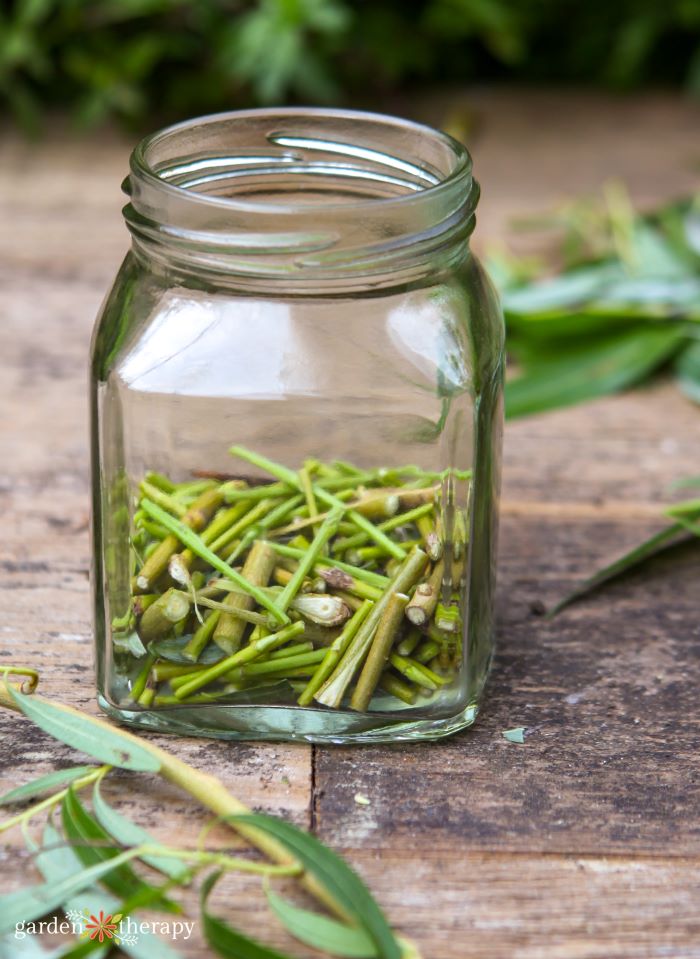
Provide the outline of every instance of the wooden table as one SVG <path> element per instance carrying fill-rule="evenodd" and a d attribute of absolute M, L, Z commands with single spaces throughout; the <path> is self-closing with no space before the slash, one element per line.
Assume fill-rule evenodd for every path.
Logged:
<path fill-rule="evenodd" d="M 474 730 L 439 744 L 336 749 L 153 737 L 196 766 L 216 772 L 242 800 L 308 827 L 348 857 L 370 884 L 397 928 L 420 944 L 425 959 L 700 958 L 700 777 L 697 697 L 700 678 L 699 551 L 688 548 L 571 609 L 551 623 L 536 612 L 601 563 L 661 526 L 659 512 L 671 480 L 700 471 L 700 412 L 664 384 L 507 426 L 500 568 L 498 651 L 485 708 Z M 111 135 L 77 140 L 56 129 L 45 142 L 31 146 L 5 131 L 0 142 L 1 276 L 0 661 L 39 664 L 44 694 L 95 712 L 88 596 L 86 358 L 91 323 L 128 240 L 119 212 L 129 145 Z M 467 99 L 478 118 L 472 150 L 483 191 L 478 240 L 502 237 L 508 214 L 540 210 L 565 194 L 595 189 L 610 175 L 624 177 L 641 203 L 689 191 L 698 159 L 697 111 L 689 104 L 659 96 L 621 101 L 537 93 L 519 97 L 486 91 Z M 172 788 L 122 772 L 107 792 L 159 836 L 194 842 L 203 818 L 197 806 Z M 3 714 L 2 790 L 75 758 L 73 753 L 14 715 Z M 233 880 L 218 898 L 232 920 L 279 946 L 290 943 L 263 907 L 257 881 Z M 2 887 L 12 888 L 36 876 L 14 832 L 0 858 Z M 207 955 L 199 930 L 178 948 L 189 957 Z M 501 730 L 522 725 L 528 729 L 524 746 L 504 741 Z M 420 117 L 436 111 L 434 101 L 413 106 Z M 222 847 L 231 841 L 223 828 L 211 836 Z M 352 797 L 360 791 L 371 803 L 359 807 Z"/>

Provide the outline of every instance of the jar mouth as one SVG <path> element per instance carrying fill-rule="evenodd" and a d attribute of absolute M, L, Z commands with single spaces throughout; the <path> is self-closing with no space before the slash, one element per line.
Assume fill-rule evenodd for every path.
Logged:
<path fill-rule="evenodd" d="M 422 124 L 388 115 L 349 110 L 269 108 L 215 114 L 178 123 L 148 136 L 137 145 L 131 159 L 132 173 L 175 195 L 195 193 L 201 202 L 225 209 L 237 207 L 253 212 L 291 213 L 317 207 L 316 202 L 261 200 L 250 199 L 239 193 L 232 195 L 207 192 L 202 188 L 227 188 L 252 178 L 306 173 L 311 177 L 348 178 L 367 188 L 368 181 L 397 189 L 396 195 L 352 199 L 353 204 L 374 209 L 377 203 L 400 204 L 411 200 L 415 193 L 434 193 L 471 174 L 472 163 L 466 148 L 447 134 Z M 242 124 L 247 120 L 267 120 L 271 130 L 263 135 L 270 146 L 267 155 L 245 143 L 235 145 L 235 132 L 228 152 L 209 140 L 218 140 L 222 127 Z M 380 139 L 389 132 L 431 146 L 440 159 L 407 158 L 356 142 L 360 131 L 365 141 L 370 135 Z M 310 119 L 316 120 L 321 133 L 325 124 L 347 126 L 350 139 L 342 140 L 330 128 L 326 136 L 299 134 L 299 127 L 306 127 Z M 253 186 L 256 191 L 266 190 L 257 181 Z M 300 149 L 311 154 L 309 160 L 302 157 Z M 339 208 L 345 207 L 347 199 L 334 204 Z M 324 157 L 326 153 L 337 158 L 336 163 Z M 324 208 L 335 205 L 324 198 Z M 189 147 L 192 153 L 183 155 L 182 150 Z"/>
<path fill-rule="evenodd" d="M 215 271 L 225 268 L 214 261 L 227 253 L 237 259 L 224 269 L 269 273 L 269 257 L 292 256 L 292 263 L 279 264 L 286 275 L 309 275 L 309 270 L 348 269 L 367 272 L 369 262 L 390 252 L 394 257 L 428 239 L 433 246 L 436 232 L 447 241 L 458 221 L 472 224 L 478 193 L 468 150 L 448 135 L 413 121 L 360 111 L 313 108 L 270 108 L 215 114 L 173 125 L 143 139 L 131 156 L 131 172 L 123 187 L 131 198 L 124 215 L 137 244 L 171 252 L 197 249 Z"/>

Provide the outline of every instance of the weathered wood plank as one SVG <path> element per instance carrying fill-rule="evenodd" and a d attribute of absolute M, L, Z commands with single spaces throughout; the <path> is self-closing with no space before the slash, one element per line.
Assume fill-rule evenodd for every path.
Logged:
<path fill-rule="evenodd" d="M 420 836 L 421 846 L 551 853 L 700 855 L 700 721 L 695 703 L 700 674 L 700 634 L 697 628 L 697 589 L 700 549 L 686 549 L 679 562 L 656 561 L 654 570 L 640 573 L 548 621 L 532 612 L 541 601 L 549 603 L 614 550 L 652 531 L 648 523 L 568 522 L 519 516 L 505 521 L 502 535 L 499 647 L 483 711 L 473 730 L 445 742 L 409 747 L 318 750 L 315 757 L 316 825 L 323 839 L 365 849 L 401 847 Z M 501 731 L 519 725 L 528 727 L 522 747 L 503 740 Z M 370 808 L 356 807 L 352 799 L 357 791 L 372 800 Z"/>

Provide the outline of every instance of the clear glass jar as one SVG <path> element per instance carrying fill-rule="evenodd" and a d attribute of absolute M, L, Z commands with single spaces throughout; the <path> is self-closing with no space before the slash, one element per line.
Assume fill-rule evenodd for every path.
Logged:
<path fill-rule="evenodd" d="M 466 150 L 446 135 L 406 120 L 352 111 L 281 109 L 238 112 L 183 123 L 144 139 L 132 156 L 125 218 L 134 241 L 97 321 L 92 351 L 92 415 L 94 582 L 98 696 L 101 708 L 123 722 L 154 729 L 219 737 L 348 742 L 438 738 L 474 722 L 492 654 L 494 573 L 502 420 L 503 324 L 495 292 L 468 246 L 479 191 Z"/>

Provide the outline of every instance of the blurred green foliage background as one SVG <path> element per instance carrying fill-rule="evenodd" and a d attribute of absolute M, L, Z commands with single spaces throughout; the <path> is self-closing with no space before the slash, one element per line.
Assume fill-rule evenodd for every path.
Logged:
<path fill-rule="evenodd" d="M 648 85 L 674 85 L 700 92 L 700 0 L 369 0 L 4 0 L 0 7 L 0 97 L 26 129 L 36 128 L 48 107 L 69 110 L 80 124 L 92 125 L 111 117 L 135 125 L 229 108 L 275 102 L 355 102 L 422 85 L 491 81 L 592 84 L 620 89 Z"/>

